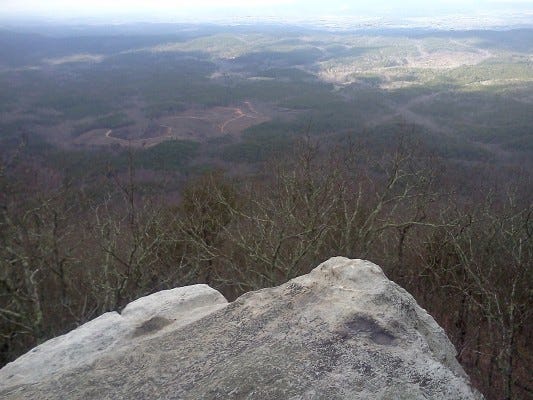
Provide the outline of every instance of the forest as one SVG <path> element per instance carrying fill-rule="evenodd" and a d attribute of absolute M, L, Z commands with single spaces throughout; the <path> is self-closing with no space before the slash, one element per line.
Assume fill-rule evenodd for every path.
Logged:
<path fill-rule="evenodd" d="M 368 259 L 382 266 L 386 275 L 410 292 L 444 329 L 456 347 L 459 361 L 488 400 L 531 398 L 533 245 L 532 167 L 533 163 L 533 30 L 442 32 L 410 30 L 369 32 L 334 32 L 265 26 L 258 27 L 172 26 L 137 35 L 118 27 L 36 32 L 0 31 L 0 365 L 4 365 L 43 341 L 66 332 L 107 311 L 119 310 L 132 300 L 159 290 L 205 282 L 232 300 L 249 291 L 280 284 L 302 274 L 332 256 Z"/>

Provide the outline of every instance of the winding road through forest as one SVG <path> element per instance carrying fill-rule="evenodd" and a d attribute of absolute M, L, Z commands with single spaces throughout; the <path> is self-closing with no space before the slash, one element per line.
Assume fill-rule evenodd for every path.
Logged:
<path fill-rule="evenodd" d="M 159 124 L 160 127 L 166 128 L 166 134 L 150 138 L 132 139 L 126 139 L 113 136 L 113 129 L 108 129 L 104 134 L 105 138 L 111 139 L 116 143 L 127 145 L 141 145 L 142 147 L 154 145 L 160 143 L 162 139 L 171 138 L 173 133 L 173 127 L 169 126 L 170 125 Z M 245 118 L 258 119 L 264 115 L 260 114 L 248 100 L 244 102 L 245 107 L 225 108 L 231 110 L 233 115 L 228 119 L 224 119 L 221 123 L 217 125 L 218 131 L 223 134 L 227 132 L 228 125 L 229 125 L 241 119 Z M 209 123 L 213 122 L 212 118 L 193 116 L 174 116 L 170 119 L 189 119 L 205 121 Z"/>
<path fill-rule="evenodd" d="M 243 102 L 245 103 L 251 113 L 256 115 L 251 115 L 244 112 L 242 108 L 235 108 L 234 111 L 236 115 L 237 113 L 237 117 L 228 120 L 224 122 L 220 125 L 220 133 L 225 133 L 225 129 L 227 125 L 242 118 L 248 117 L 249 118 L 257 119 L 259 114 L 251 104 L 249 101 Z"/>

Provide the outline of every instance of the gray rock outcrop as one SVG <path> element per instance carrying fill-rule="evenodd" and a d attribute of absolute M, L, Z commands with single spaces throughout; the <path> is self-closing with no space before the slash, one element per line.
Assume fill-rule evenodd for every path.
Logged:
<path fill-rule="evenodd" d="M 113 312 L 106 313 L 62 336 L 49 340 L 20 357 L 0 370 L 0 390 L 5 387 L 42 381 L 64 372 L 87 365 L 100 358 L 118 351 L 123 348 L 127 349 L 145 339 L 160 335 L 186 325 L 227 305 L 226 299 L 217 291 L 206 285 L 194 285 L 159 292 L 136 300 L 128 304 L 121 313 Z"/>
<path fill-rule="evenodd" d="M 120 313 L 108 313 L 67 334 L 44 343 L 0 370 L 0 399 L 326 399 L 482 399 L 471 387 L 467 377 L 455 358 L 455 350 L 443 331 L 404 289 L 387 279 L 379 267 L 367 261 L 337 257 L 325 262 L 308 274 L 292 280 L 281 286 L 248 293 L 228 304 L 218 292 L 203 284 L 161 292 L 132 302 Z"/>

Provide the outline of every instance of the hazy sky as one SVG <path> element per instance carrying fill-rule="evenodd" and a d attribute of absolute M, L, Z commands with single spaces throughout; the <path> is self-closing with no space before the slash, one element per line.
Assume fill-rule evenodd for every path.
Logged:
<path fill-rule="evenodd" d="M 533 0 L 375 0 L 371 1 L 343 0 L 190 0 L 186 1 L 176 0 L 153 0 L 149 1 L 135 0 L 0 0 L 0 16 L 31 16 L 60 17 L 139 16 L 148 19 L 155 16 L 179 17 L 197 17 L 263 15 L 269 15 L 286 17 L 303 16 L 367 15 L 402 16 L 436 16 L 440 14 L 469 13 L 474 12 L 490 12 L 503 9 L 516 11 L 533 9 Z"/>

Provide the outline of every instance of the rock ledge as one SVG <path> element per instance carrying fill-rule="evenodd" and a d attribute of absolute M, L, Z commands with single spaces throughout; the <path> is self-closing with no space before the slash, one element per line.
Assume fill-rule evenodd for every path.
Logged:
<path fill-rule="evenodd" d="M 387 279 L 379 267 L 367 261 L 336 257 L 325 262 L 308 274 L 292 280 L 281 286 L 247 293 L 229 305 L 219 292 L 203 284 L 160 292 L 132 302 L 120 313 L 107 313 L 67 334 L 44 343 L 0 370 L 0 397 L 4 399 L 269 399 L 483 399 L 471 386 L 467 377 L 455 358 L 455 350 L 443 331 L 404 289 Z"/>

